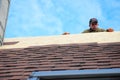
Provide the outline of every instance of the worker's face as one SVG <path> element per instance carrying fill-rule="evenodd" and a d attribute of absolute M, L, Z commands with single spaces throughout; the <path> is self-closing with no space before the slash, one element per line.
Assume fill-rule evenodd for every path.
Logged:
<path fill-rule="evenodd" d="M 91 29 L 96 30 L 98 26 L 98 23 L 92 23 L 89 25 Z"/>

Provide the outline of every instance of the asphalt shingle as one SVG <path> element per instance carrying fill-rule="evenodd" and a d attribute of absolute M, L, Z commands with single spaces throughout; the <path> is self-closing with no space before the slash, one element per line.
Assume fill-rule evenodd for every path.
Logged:
<path fill-rule="evenodd" d="M 112 43 L 91 43 L 73 44 L 56 45 L 38 46 L 33 46 L 26 48 L 4 49 L 0 50 L 0 80 L 24 80 L 28 78 L 30 74 L 34 71 L 44 71 L 67 70 L 76 70 L 93 69 L 116 68 L 120 68 L 120 42 Z"/>

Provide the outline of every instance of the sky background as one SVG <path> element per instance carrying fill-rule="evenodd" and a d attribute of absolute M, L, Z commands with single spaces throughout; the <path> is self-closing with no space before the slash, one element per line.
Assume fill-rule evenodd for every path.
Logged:
<path fill-rule="evenodd" d="M 5 38 L 22 37 L 44 36 L 47 36 L 60 35 L 65 32 L 69 32 L 71 34 L 79 34 L 84 30 L 89 28 L 88 23 L 90 18 L 97 18 L 99 22 L 99 27 L 105 29 L 112 28 L 116 31 L 120 31 L 120 0 L 9 0 L 11 1 L 10 6 L 9 12 L 7 25 L 6 27 Z"/>

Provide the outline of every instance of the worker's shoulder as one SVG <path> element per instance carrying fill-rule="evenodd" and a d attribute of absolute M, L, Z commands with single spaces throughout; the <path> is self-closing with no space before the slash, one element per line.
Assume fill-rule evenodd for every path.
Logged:
<path fill-rule="evenodd" d="M 90 29 L 87 29 L 82 32 L 83 33 L 89 33 L 90 31 Z"/>
<path fill-rule="evenodd" d="M 99 32 L 103 32 L 107 30 L 101 28 L 97 28 L 98 29 L 95 31 Z"/>

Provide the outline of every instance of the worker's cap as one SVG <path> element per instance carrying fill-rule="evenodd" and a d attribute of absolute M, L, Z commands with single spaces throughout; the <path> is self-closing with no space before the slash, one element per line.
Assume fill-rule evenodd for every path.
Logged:
<path fill-rule="evenodd" d="M 89 22 L 89 24 L 96 23 L 98 23 L 98 20 L 95 18 L 91 18 Z"/>

